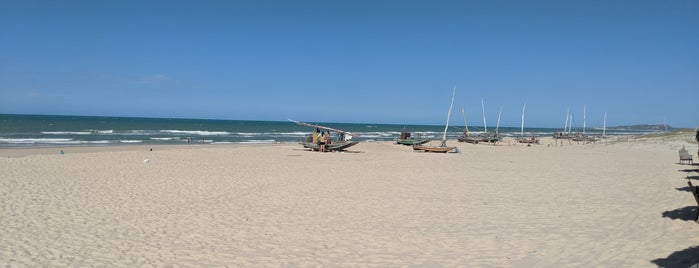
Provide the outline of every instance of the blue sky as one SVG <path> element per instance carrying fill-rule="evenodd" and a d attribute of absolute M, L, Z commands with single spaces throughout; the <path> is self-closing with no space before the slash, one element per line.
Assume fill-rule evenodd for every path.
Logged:
<path fill-rule="evenodd" d="M 90 115 L 265 120 L 297 119 L 302 121 L 444 125 L 453 86 L 457 90 L 451 124 L 464 124 L 459 110 L 464 107 L 469 124 L 482 125 L 481 99 L 485 100 L 488 125 L 494 125 L 502 106 L 502 126 L 519 126 L 522 106 L 525 102 L 527 127 L 562 127 L 569 108 L 580 125 L 586 105 L 588 126 L 601 126 L 606 111 L 608 126 L 647 123 L 667 123 L 676 127 L 699 127 L 699 1 L 289 1 L 52 1 L 0 0 L 0 113 Z"/>

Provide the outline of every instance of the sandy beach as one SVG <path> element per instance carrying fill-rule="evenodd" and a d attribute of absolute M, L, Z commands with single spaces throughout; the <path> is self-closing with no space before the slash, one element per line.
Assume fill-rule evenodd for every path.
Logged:
<path fill-rule="evenodd" d="M 496 146 L 465 144 L 450 140 L 448 145 L 459 146 L 460 153 L 441 154 L 417 153 L 409 147 L 386 142 L 363 142 L 344 153 L 321 153 L 306 151 L 296 144 L 191 146 L 127 146 L 0 149 L 0 265 L 20 266 L 199 267 L 653 267 L 686 267 L 699 261 L 699 224 L 693 221 L 698 206 L 687 188 L 687 174 L 699 186 L 699 173 L 682 172 L 695 166 L 679 165 L 678 149 L 684 145 L 697 160 L 697 144 L 688 136 L 613 139 L 593 144 L 565 143 L 554 145 L 552 139 L 543 139 L 542 144 L 529 147 L 506 140 Z"/>

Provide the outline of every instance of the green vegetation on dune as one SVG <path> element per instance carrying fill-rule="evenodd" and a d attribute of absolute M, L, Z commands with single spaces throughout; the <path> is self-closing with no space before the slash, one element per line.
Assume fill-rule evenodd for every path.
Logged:
<path fill-rule="evenodd" d="M 691 143 L 698 143 L 695 139 L 695 134 L 696 134 L 695 130 L 691 129 L 674 129 L 673 131 L 665 132 L 657 132 L 646 134 L 641 135 L 636 138 L 639 139 L 656 139 L 660 138 L 665 139 L 679 139 Z"/>

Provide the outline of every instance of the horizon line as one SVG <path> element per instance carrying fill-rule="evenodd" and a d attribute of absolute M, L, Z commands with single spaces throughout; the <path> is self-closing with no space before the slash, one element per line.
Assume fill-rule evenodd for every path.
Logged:
<path fill-rule="evenodd" d="M 0 113 L 0 116 L 5 115 L 32 116 L 47 116 L 70 117 L 92 117 L 115 118 L 155 119 L 164 119 L 187 120 L 199 120 L 222 121 L 246 121 L 269 122 L 287 122 L 287 120 L 272 120 L 250 119 L 232 119 L 210 118 L 175 117 L 134 116 L 97 115 L 57 114 L 26 114 Z M 408 125 L 417 126 L 444 126 L 439 124 L 395 123 L 380 123 L 358 122 L 341 122 L 319 121 L 304 121 L 314 123 L 345 124 L 367 124 L 369 125 L 374 124 L 389 125 L 404 126 Z M 655 124 L 646 123 L 642 124 L 619 125 L 615 126 L 607 126 L 606 129 L 611 129 L 623 127 L 652 126 L 663 126 L 669 129 L 694 129 L 690 127 L 674 127 L 666 123 L 660 124 Z M 527 128 L 558 129 L 558 127 L 524 127 Z M 520 126 L 499 126 L 499 128 L 520 128 Z M 595 126 L 590 127 L 586 127 L 586 129 L 603 129 L 603 127 Z M 486 128 L 483 125 L 469 125 L 469 127 L 473 127 Z M 453 124 L 454 127 L 462 126 L 465 127 L 464 125 Z M 496 126 L 492 126 L 491 128 L 496 128 Z M 577 128 L 582 129 L 582 126 Z"/>

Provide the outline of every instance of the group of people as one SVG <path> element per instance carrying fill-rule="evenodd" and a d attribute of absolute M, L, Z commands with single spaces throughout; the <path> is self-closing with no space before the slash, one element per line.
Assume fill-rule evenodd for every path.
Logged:
<path fill-rule="evenodd" d="M 321 152 L 325 152 L 326 150 L 326 145 L 332 144 L 331 143 L 331 139 L 330 132 L 328 131 L 322 131 L 322 132 L 318 129 L 316 129 L 313 134 L 313 143 L 317 144 L 318 146 L 318 151 Z"/>

